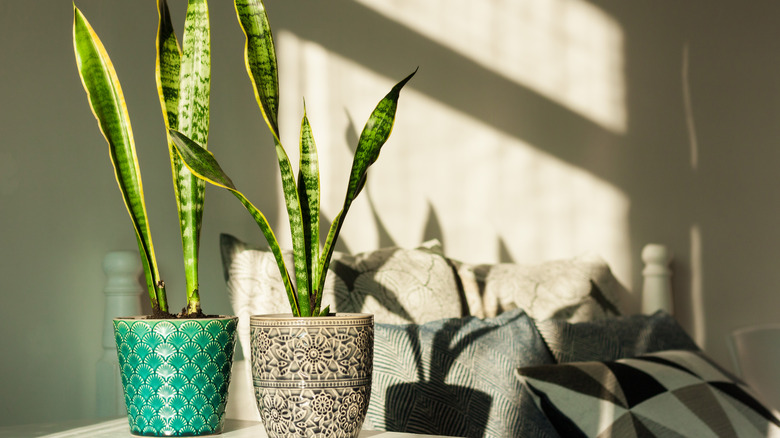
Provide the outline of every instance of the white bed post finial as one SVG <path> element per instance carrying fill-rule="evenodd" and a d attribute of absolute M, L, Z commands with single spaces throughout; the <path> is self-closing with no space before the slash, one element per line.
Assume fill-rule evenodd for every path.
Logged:
<path fill-rule="evenodd" d="M 122 389 L 112 320 L 119 316 L 132 316 L 141 314 L 140 296 L 143 291 L 139 278 L 141 270 L 141 265 L 138 253 L 129 251 L 117 251 L 106 254 L 103 261 L 103 269 L 107 276 L 107 281 L 104 289 L 105 297 L 105 303 L 103 337 L 103 355 L 97 364 L 96 376 L 97 380 L 97 417 L 114 417 L 126 415 L 126 408 Z"/>
<path fill-rule="evenodd" d="M 666 246 L 658 244 L 648 244 L 643 249 L 641 255 L 643 261 L 645 265 L 643 272 L 642 309 L 642 314 L 652 314 L 658 310 L 662 310 L 673 315 L 673 302 L 671 282 L 672 270 L 668 267 L 672 259 L 672 255 Z"/>

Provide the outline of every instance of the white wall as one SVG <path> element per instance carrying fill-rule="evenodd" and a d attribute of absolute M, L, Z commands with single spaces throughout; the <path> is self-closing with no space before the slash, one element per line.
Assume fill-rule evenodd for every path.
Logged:
<path fill-rule="evenodd" d="M 677 318 L 713 358 L 729 366 L 724 337 L 732 329 L 752 322 L 775 321 L 780 270 L 774 269 L 780 202 L 776 194 L 780 164 L 780 38 L 780 5 L 773 2 L 624 2 L 616 0 L 508 0 L 492 2 L 373 0 L 267 1 L 279 48 L 282 88 L 283 139 L 294 150 L 303 94 L 322 156 L 325 213 L 332 217 L 339 204 L 349 160 L 345 139 L 353 138 L 377 100 L 399 79 L 419 65 L 421 70 L 402 94 L 397 126 L 344 230 L 342 248 L 358 251 L 388 244 L 413 245 L 428 237 L 441 238 L 449 255 L 473 262 L 511 261 L 531 262 L 593 250 L 604 256 L 627 287 L 640 285 L 639 249 L 647 242 L 667 243 L 674 252 Z M 88 418 L 95 412 L 95 364 L 101 353 L 103 254 L 114 249 L 134 249 L 135 242 L 112 175 L 105 144 L 90 113 L 73 61 L 71 37 L 71 1 L 27 2 L 0 0 L 0 236 L 1 320 L 0 425 Z M 153 78 L 156 13 L 154 2 L 114 2 L 83 0 L 77 2 L 107 46 L 124 87 L 139 152 L 155 243 L 173 306 L 183 306 L 180 249 L 164 134 Z M 230 2 L 212 2 L 213 49 L 212 109 L 210 146 L 234 180 L 283 233 L 275 159 L 243 68 L 243 38 Z M 257 244 L 263 241 L 254 224 L 230 195 L 209 188 L 203 229 L 201 286 L 206 312 L 230 313 L 219 260 L 218 234 L 225 231 Z M 175 20 L 181 22 L 185 1 L 171 0 Z"/>

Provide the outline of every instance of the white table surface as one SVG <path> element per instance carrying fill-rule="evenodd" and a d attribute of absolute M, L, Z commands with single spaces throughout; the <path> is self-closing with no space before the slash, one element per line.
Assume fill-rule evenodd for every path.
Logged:
<path fill-rule="evenodd" d="M 138 436 L 130 433 L 127 418 L 120 418 L 68 429 L 60 432 L 48 433 L 45 429 L 32 426 L 8 427 L 0 428 L 0 438 L 29 438 L 34 437 L 57 438 L 74 438 L 79 437 L 102 438 L 133 438 Z M 268 438 L 262 423 L 252 421 L 236 420 L 227 419 L 222 434 L 208 436 L 212 437 L 235 438 Z M 423 435 L 393 432 L 373 431 L 362 431 L 359 436 L 363 438 L 437 438 L 432 435 Z"/>

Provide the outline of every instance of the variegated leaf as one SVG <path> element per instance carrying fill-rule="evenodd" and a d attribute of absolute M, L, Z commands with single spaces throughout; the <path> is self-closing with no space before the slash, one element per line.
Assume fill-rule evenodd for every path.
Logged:
<path fill-rule="evenodd" d="M 228 190 L 236 196 L 255 220 L 265 237 L 278 265 L 293 313 L 297 316 L 301 316 L 297 309 L 299 308 L 296 295 L 278 242 L 266 218 L 235 186 L 232 181 L 222 169 L 213 154 L 181 133 L 171 129 L 169 133 L 173 141 L 174 146 L 183 163 L 188 167 L 193 174 L 209 183 Z"/>
<path fill-rule="evenodd" d="M 158 50 L 156 74 L 158 82 L 158 91 L 167 128 L 177 129 L 202 144 L 207 145 L 209 126 L 210 64 L 210 27 L 207 0 L 189 0 L 187 10 L 183 43 L 183 51 L 180 51 L 172 26 L 166 0 L 158 0 L 159 21 L 157 46 Z M 187 292 L 187 314 L 200 313 L 199 282 L 198 277 L 199 243 L 204 201 L 205 183 L 194 175 L 182 164 L 168 139 L 174 189 L 179 217 Z"/>
<path fill-rule="evenodd" d="M 295 176 L 290 161 L 279 136 L 278 121 L 278 101 L 279 90 L 277 64 L 273 39 L 265 8 L 262 0 L 235 0 L 235 6 L 241 26 L 246 37 L 245 56 L 246 67 L 259 105 L 265 120 L 273 134 L 285 201 L 291 230 L 299 311 L 302 316 L 311 316 L 311 306 L 309 292 L 311 287 L 306 255 L 306 244 L 302 211 Z"/>
<path fill-rule="evenodd" d="M 388 94 L 379 102 L 366 123 L 360 136 L 354 158 L 346 195 L 342 209 L 334 220 L 329 231 L 323 250 L 323 255 L 321 259 L 319 288 L 321 291 L 335 244 L 347 213 L 352 203 L 364 187 L 368 169 L 377 159 L 383 146 L 391 134 L 395 119 L 395 115 L 401 90 L 412 77 L 416 74 L 416 70 L 394 86 Z"/>
<path fill-rule="evenodd" d="M 304 115 L 301 126 L 300 143 L 300 158 L 298 184 L 298 190 L 302 213 L 304 237 L 307 243 L 306 250 L 306 259 L 308 276 L 311 280 L 312 289 L 310 293 L 311 301 L 316 304 L 316 297 L 322 293 L 314 287 L 318 284 L 319 274 L 318 270 L 319 264 L 320 241 L 319 231 L 320 185 L 317 149 L 309 122 L 304 108 Z M 315 304 L 312 314 L 318 314 L 318 309 Z"/>
<path fill-rule="evenodd" d="M 155 313 L 169 311 L 164 285 L 160 278 L 149 227 L 136 151 L 130 121 L 121 87 L 112 63 L 102 43 L 80 10 L 74 6 L 73 41 L 78 70 L 92 110 L 101 131 L 109 146 L 109 155 L 115 171 L 116 180 L 131 218 L 136 235 L 143 265 L 152 308 Z"/>
<path fill-rule="evenodd" d="M 265 119 L 274 136 L 279 140 L 278 117 L 279 88 L 277 63 L 272 33 L 264 5 L 262 0 L 235 0 L 235 7 L 241 27 L 246 37 L 245 54 L 245 62 L 247 71 L 252 81 L 256 98 Z"/>

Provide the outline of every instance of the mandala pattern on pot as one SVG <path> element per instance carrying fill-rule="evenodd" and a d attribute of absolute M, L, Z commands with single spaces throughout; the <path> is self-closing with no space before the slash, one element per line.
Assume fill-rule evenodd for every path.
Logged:
<path fill-rule="evenodd" d="M 356 437 L 360 431 L 369 404 L 373 358 L 373 317 L 369 315 L 347 316 L 337 313 L 338 317 L 273 319 L 254 315 L 250 323 L 253 379 L 257 404 L 269 437 Z"/>
<path fill-rule="evenodd" d="M 364 420 L 369 401 L 370 385 L 363 385 L 359 387 L 340 388 L 290 389 L 264 388 L 254 387 L 261 415 L 269 437 L 319 437 L 345 438 L 358 436 Z"/>

